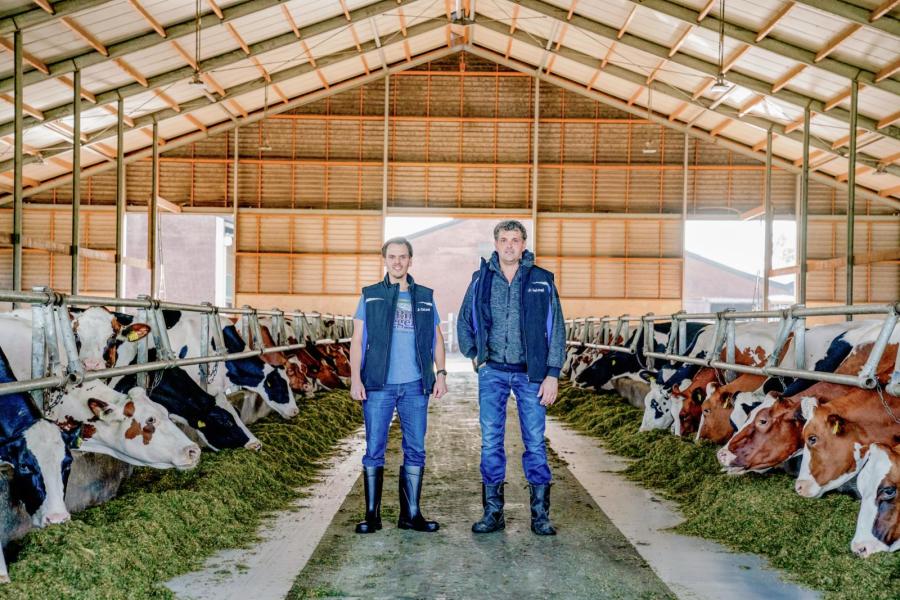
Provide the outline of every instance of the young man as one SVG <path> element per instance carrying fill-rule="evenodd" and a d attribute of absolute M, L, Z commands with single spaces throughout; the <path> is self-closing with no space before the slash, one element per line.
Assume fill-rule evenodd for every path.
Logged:
<path fill-rule="evenodd" d="M 565 355 L 564 321 L 552 273 L 534 265 L 534 255 L 526 249 L 526 230 L 519 221 L 509 220 L 499 223 L 494 229 L 495 251 L 489 261 L 482 260 L 480 269 L 475 272 L 459 313 L 458 338 L 461 353 L 477 362 L 479 385 L 480 424 L 482 433 L 481 461 L 483 517 L 471 527 L 474 533 L 491 533 L 505 528 L 503 489 L 506 465 L 504 442 L 507 402 L 511 391 L 515 394 L 525 452 L 522 457 L 523 468 L 530 488 L 531 529 L 537 535 L 555 535 L 556 531 L 549 520 L 549 491 L 551 479 L 544 440 L 546 408 L 556 400 L 559 374 Z"/>
<path fill-rule="evenodd" d="M 373 533 L 382 528 L 380 515 L 385 455 L 389 429 L 396 409 L 401 424 L 403 459 L 399 480 L 400 502 L 399 528 L 433 533 L 439 529 L 438 523 L 424 519 L 419 509 L 425 460 L 425 439 L 429 394 L 440 399 L 446 392 L 445 350 L 438 312 L 433 300 L 433 290 L 415 283 L 408 271 L 412 263 L 413 248 L 406 238 L 394 238 L 383 244 L 382 253 L 387 273 L 383 281 L 363 288 L 355 316 L 350 352 L 351 374 L 351 397 L 362 402 L 366 434 L 366 452 L 363 459 L 366 506 L 365 520 L 356 525 L 356 533 Z"/>

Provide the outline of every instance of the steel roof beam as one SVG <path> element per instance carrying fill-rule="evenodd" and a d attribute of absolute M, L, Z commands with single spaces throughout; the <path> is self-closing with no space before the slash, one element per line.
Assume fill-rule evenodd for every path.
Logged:
<path fill-rule="evenodd" d="M 217 105 L 221 106 L 223 102 L 235 102 L 235 98 L 247 93 L 260 89 L 271 84 L 275 84 L 314 72 L 324 67 L 342 62 L 355 60 L 356 55 L 348 55 L 346 48 L 332 54 L 320 57 L 314 66 L 310 63 L 306 63 L 271 73 L 271 82 L 268 82 L 262 77 L 227 88 L 225 98 L 212 102 L 204 95 L 179 104 L 180 112 L 170 108 L 163 109 L 134 118 L 134 128 L 145 127 L 153 123 L 178 116 L 184 116 L 193 111 Z M 412 38 L 447 26 L 443 20 L 433 20 L 424 22 L 408 28 L 408 32 Z M 95 143 L 101 140 L 115 138 L 115 128 L 105 128 L 93 136 L 89 136 L 86 143 Z M 362 53 L 372 52 L 378 49 L 375 40 L 361 43 Z M 12 160 L 0 161 L 0 172 L 12 169 Z M 42 158 L 47 159 L 71 150 L 65 149 L 55 152 L 45 152 Z M 28 157 L 23 161 L 27 164 L 38 161 L 38 157 Z M 402 44 L 404 37 L 388 45 Z M 351 40 L 349 48 L 356 48 Z M 241 115 L 246 112 L 241 108 Z M 344 20 L 343 14 L 340 19 Z"/>
<path fill-rule="evenodd" d="M 672 61 L 713 77 L 719 73 L 719 65 L 698 58 L 679 53 L 669 58 L 670 48 L 628 33 L 617 41 L 616 36 L 618 32 L 615 28 L 574 13 L 569 23 L 584 30 L 607 39 L 633 47 L 660 58 L 668 58 Z M 801 108 L 808 106 L 814 112 L 824 112 L 825 102 L 785 89 L 772 94 L 772 83 L 731 70 L 728 76 L 730 81 L 758 93 L 769 95 Z M 566 22 L 567 11 L 546 3 L 540 0 L 508 0 L 559 22 Z M 850 118 L 849 111 L 835 107 L 828 116 L 849 124 Z M 859 127 L 873 131 L 877 130 L 877 119 L 859 116 Z M 900 140 L 900 128 L 891 126 L 882 131 L 883 135 Z M 508 35 L 504 28 L 494 28 L 498 31 Z M 748 31 L 749 35 L 755 37 L 755 33 Z M 650 2 L 657 2 L 661 0 L 646 0 Z M 748 43 L 754 45 L 751 38 Z"/>
<path fill-rule="evenodd" d="M 303 105 L 322 100 L 336 94 L 355 89 L 361 86 L 380 80 L 389 74 L 405 71 L 420 65 L 458 53 L 464 48 L 461 44 L 449 48 L 445 46 L 416 56 L 410 61 L 406 61 L 375 71 L 368 75 L 357 76 L 343 82 L 336 83 L 328 89 L 322 89 L 303 94 L 293 99 L 288 103 L 272 107 L 265 113 L 261 110 L 255 111 L 246 118 L 242 117 L 214 125 L 208 126 L 207 130 L 190 133 L 169 141 L 166 150 L 172 150 L 264 119 L 275 114 L 279 114 Z M 28 197 L 54 189 L 71 181 L 73 175 L 69 173 L 44 182 L 38 187 L 26 189 L 23 196 Z M 82 177 L 89 177 L 116 168 L 116 161 L 87 166 L 82 172 Z M 124 163 L 129 164 L 149 157 L 153 150 L 152 144 L 125 156 Z M 12 195 L 0 196 L 0 207 L 12 202 Z M 345 60 L 354 60 L 353 56 Z"/>
<path fill-rule="evenodd" d="M 197 21 L 193 18 L 164 27 L 168 37 L 164 40 L 153 30 L 107 46 L 108 56 L 95 51 L 89 51 L 48 64 L 51 76 L 55 76 L 103 63 L 111 59 L 156 46 L 167 41 L 194 34 Z M 283 4 L 283 0 L 248 0 L 223 9 L 223 19 L 219 19 L 215 14 L 209 13 L 201 17 L 201 28 L 208 28 L 217 26 L 271 7 Z M 371 10 L 377 6 L 390 5 L 392 9 L 409 0 L 394 0 L 380 2 L 357 9 L 354 13 L 365 15 L 369 13 L 376 14 L 387 10 Z M 46 80 L 49 76 L 37 71 L 30 71 L 25 74 L 24 85 L 26 86 Z M 11 89 L 12 76 L 0 80 L 0 91 Z M 346 21 L 341 14 L 338 20 L 346 26 Z M 303 29 L 315 28 L 318 23 Z M 331 18 L 320 23 L 331 22 Z M 291 32 L 291 40 L 296 39 Z"/>
<path fill-rule="evenodd" d="M 497 51 L 469 44 L 462 47 L 465 51 L 485 59 L 493 61 L 501 65 L 536 77 L 540 80 L 612 107 L 642 118 L 650 117 L 651 121 L 658 124 L 749 157 L 762 161 L 764 158 L 741 143 L 721 138 L 714 138 L 706 131 L 680 124 L 669 122 L 666 117 L 655 114 L 648 115 L 647 109 L 630 106 L 625 101 L 600 92 L 589 90 L 581 83 L 555 75 L 537 71 L 536 66 L 512 59 L 506 59 Z M 857 197 L 887 205 L 900 211 L 900 201 L 893 198 L 882 197 L 876 192 L 866 188 L 857 189 Z M 824 184 L 843 192 L 847 192 L 847 185 L 839 182 L 834 177 L 816 172 L 810 172 L 810 179 Z M 775 156 L 772 163 L 780 169 L 792 173 L 797 173 L 801 170 L 787 160 Z M 480 25 L 485 26 L 483 20 Z"/>
<path fill-rule="evenodd" d="M 816 67 L 848 79 L 856 79 L 863 84 L 874 84 L 876 74 L 860 65 L 856 65 L 830 58 L 815 62 L 816 51 L 806 49 L 778 39 L 771 34 L 756 43 L 757 32 L 726 21 L 725 26 L 725 35 L 734 39 L 802 63 Z M 667 0 L 628 0 L 632 2 L 687 23 L 691 23 L 718 33 L 719 20 L 711 15 L 698 24 L 698 12 Z M 885 80 L 875 85 L 884 90 L 900 95 L 900 82 L 893 80 Z M 832 2 L 837 0 L 803 0 L 804 4 L 818 4 Z"/>
<path fill-rule="evenodd" d="M 185 66 L 147 78 L 147 86 L 130 84 L 95 94 L 97 102 L 103 104 L 116 102 L 120 96 L 126 98 L 191 77 L 195 72 L 193 67 Z M 347 22 L 343 15 L 339 15 L 304 27 L 300 31 L 302 39 L 318 35 L 333 33 L 347 27 Z M 292 30 L 261 41 L 249 46 L 250 52 L 249 56 L 255 56 L 296 43 L 297 39 Z M 205 73 L 218 68 L 231 65 L 247 59 L 248 55 L 240 48 L 204 60 L 199 63 L 200 71 Z M 351 12 L 354 17 L 365 18 L 382 14 L 396 9 L 397 0 L 383 0 Z M 70 103 L 44 110 L 47 119 L 57 119 L 70 116 L 72 112 L 72 104 Z M 167 28 L 168 38 L 162 39 L 154 32 L 136 39 L 148 38 L 154 40 L 154 45 L 170 43 L 176 36 L 178 24 Z M 0 136 L 11 133 L 12 122 L 0 123 Z M 24 125 L 26 129 L 39 125 L 39 121 L 32 119 L 26 119 Z M 116 58 L 115 49 L 128 42 L 109 46 L 111 57 Z M 61 64 L 57 62 L 47 66 L 54 76 L 60 74 L 53 70 Z M 212 14 L 211 25 L 221 22 Z M 225 9 L 226 17 L 236 7 L 230 7 Z M 0 83 L 0 92 L 4 91 L 5 79 Z M 91 53 L 100 58 L 106 59 L 97 53 Z M 39 71 L 28 71 L 41 75 Z M 190 32 L 193 33 L 193 21 Z"/>
<path fill-rule="evenodd" d="M 900 20 L 888 14 L 884 14 L 875 20 L 869 20 L 873 10 L 864 8 L 839 0 L 795 0 L 801 4 L 806 5 L 821 12 L 835 16 L 879 30 L 900 39 Z"/>
<path fill-rule="evenodd" d="M 770 129 L 777 134 L 802 144 L 803 134 L 787 131 L 785 126 L 763 118 L 748 115 L 740 116 L 740 110 L 721 104 L 718 100 L 710 102 L 702 98 L 695 100 L 691 98 L 692 93 L 658 80 L 653 83 L 653 88 L 675 99 L 682 99 L 695 106 L 727 116 L 765 131 Z M 646 75 L 609 63 L 604 71 L 608 74 L 646 88 Z M 555 52 L 560 56 L 591 68 L 596 68 L 597 58 L 564 46 Z M 512 34 L 516 41 L 543 50 L 547 41 L 536 35 L 519 30 Z M 504 35 L 510 35 L 505 24 L 493 21 L 482 21 L 478 25 Z M 838 156 L 829 143 L 815 138 L 810 145 Z M 862 164 L 877 166 L 879 158 L 868 155 L 860 155 L 857 160 Z M 900 167 L 888 166 L 889 171 L 893 174 L 900 176 Z"/>
<path fill-rule="evenodd" d="M 0 34 L 10 33 L 18 29 L 21 30 L 57 20 L 61 17 L 90 9 L 110 2 L 112 0 L 63 0 L 52 4 L 53 11 L 52 15 L 39 7 L 35 8 L 30 7 L 13 14 L 0 18 Z"/>

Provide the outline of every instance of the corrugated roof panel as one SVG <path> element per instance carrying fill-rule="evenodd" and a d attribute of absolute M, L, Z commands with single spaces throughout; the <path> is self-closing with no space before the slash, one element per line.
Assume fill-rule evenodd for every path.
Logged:
<path fill-rule="evenodd" d="M 45 63 L 52 62 L 61 58 L 93 51 L 82 39 L 59 21 L 52 21 L 45 24 L 27 29 L 23 38 L 24 49 L 37 57 Z"/>

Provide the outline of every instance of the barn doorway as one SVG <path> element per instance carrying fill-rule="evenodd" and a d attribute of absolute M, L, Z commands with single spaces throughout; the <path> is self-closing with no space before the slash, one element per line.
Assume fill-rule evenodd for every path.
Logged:
<path fill-rule="evenodd" d="M 233 219 L 229 216 L 189 214 L 163 214 L 158 218 L 158 261 L 157 270 L 159 299 L 175 302 L 196 303 L 211 301 L 218 306 L 233 305 L 234 292 L 233 257 L 235 249 Z M 144 260 L 147 256 L 147 215 L 143 213 L 128 213 L 126 217 L 125 238 L 126 256 Z M 125 266 L 124 291 L 126 298 L 150 293 L 150 274 L 148 270 L 130 266 Z"/>
<path fill-rule="evenodd" d="M 715 312 L 731 307 L 741 310 L 758 310 L 763 309 L 764 221 L 760 219 L 749 221 L 727 220 L 704 220 L 692 219 L 685 222 L 685 256 L 684 309 L 689 312 Z M 796 264 L 796 223 L 792 220 L 774 220 L 773 225 L 773 244 L 772 267 L 776 269 Z M 795 299 L 794 274 L 770 278 L 769 308 L 777 308 L 791 305 Z"/>

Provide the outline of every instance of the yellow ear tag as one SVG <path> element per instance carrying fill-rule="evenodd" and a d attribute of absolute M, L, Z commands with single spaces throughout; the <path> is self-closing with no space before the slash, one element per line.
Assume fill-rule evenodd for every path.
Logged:
<path fill-rule="evenodd" d="M 205 422 L 201 421 L 198 420 L 197 424 L 198 428 L 202 428 L 205 427 Z"/>
<path fill-rule="evenodd" d="M 832 430 L 835 435 L 837 435 L 839 431 L 840 427 L 839 423 L 834 423 L 833 426 Z"/>
<path fill-rule="evenodd" d="M 133 330 L 128 333 L 127 338 L 129 342 L 133 342 L 137 341 L 141 338 L 141 334 L 137 330 Z"/>

